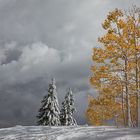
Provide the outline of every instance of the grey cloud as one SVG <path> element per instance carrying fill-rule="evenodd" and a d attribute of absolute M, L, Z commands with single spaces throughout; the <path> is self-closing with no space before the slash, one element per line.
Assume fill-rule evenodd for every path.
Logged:
<path fill-rule="evenodd" d="M 34 44 L 27 46 L 23 47 L 20 51 L 21 51 L 19 56 L 18 52 L 16 55 L 18 55 L 18 59 L 17 61 L 12 61 L 13 59 L 13 57 L 17 57 L 17 56 L 10 57 L 12 55 L 10 51 L 15 51 L 13 50 L 6 50 L 5 53 L 8 52 L 10 52 L 8 57 L 7 55 L 5 61 L 8 59 L 10 59 L 11 63 L 0 65 L 0 73 L 1 73 L 0 77 L 1 85 L 10 83 L 22 82 L 24 83 L 33 79 L 37 77 L 43 76 L 46 72 L 50 72 L 53 69 L 55 69 L 56 65 L 60 63 L 61 55 L 60 57 L 59 51 L 56 50 L 52 48 L 50 48 L 44 44 L 38 43 L 34 43 Z"/>
<path fill-rule="evenodd" d="M 77 112 L 75 116 L 79 124 L 85 124 L 86 120 L 84 114 L 87 107 L 87 94 L 96 95 L 96 91 L 91 87 L 89 82 L 90 68 L 92 64 L 91 58 L 92 52 L 92 47 L 98 45 L 97 38 L 103 34 L 103 30 L 101 28 L 101 24 L 109 11 L 117 7 L 127 9 L 133 3 L 139 6 L 140 2 L 137 0 L 119 0 L 115 1 L 109 0 L 58 0 L 0 0 L 0 111 L 0 126 L 9 126 L 18 124 L 27 125 L 34 125 L 36 120 L 37 111 L 40 105 L 40 101 L 46 93 L 47 86 L 49 81 L 52 77 L 56 77 L 56 83 L 58 92 L 59 102 L 62 102 L 66 90 L 70 87 L 73 89 L 75 97 L 75 104 L 77 108 Z"/>
<path fill-rule="evenodd" d="M 16 49 L 12 49 L 14 50 L 9 50 L 5 52 L 5 54 L 6 60 L 1 63 L 3 64 L 7 64 L 12 62 L 13 61 L 18 61 L 19 57 L 20 59 L 21 51 L 20 51 Z"/>

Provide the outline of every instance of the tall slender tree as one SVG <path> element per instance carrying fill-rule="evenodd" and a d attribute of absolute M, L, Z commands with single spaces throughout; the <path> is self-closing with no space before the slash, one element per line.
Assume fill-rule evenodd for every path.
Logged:
<path fill-rule="evenodd" d="M 73 118 L 73 114 L 76 110 L 74 107 L 74 98 L 72 92 L 72 91 L 70 88 L 69 90 L 65 97 L 64 102 L 62 102 L 62 108 L 60 112 L 61 112 L 60 115 L 61 124 L 64 125 L 68 126 L 71 125 L 76 125 L 77 124 L 75 119 Z"/>
<path fill-rule="evenodd" d="M 140 126 L 140 122 L 139 118 L 140 120 L 139 111 L 140 113 L 139 104 L 139 97 L 140 91 L 139 91 L 140 86 L 139 82 L 140 74 L 140 62 L 139 64 L 140 60 L 140 8 L 139 8 L 134 5 L 133 5 L 129 12 L 129 16 L 128 14 L 127 17 L 129 25 L 129 35 L 132 43 L 131 43 L 133 47 L 134 51 L 133 56 L 134 70 L 133 77 L 135 88 L 134 90 L 136 102 L 136 125 L 137 127 Z"/>
<path fill-rule="evenodd" d="M 96 100 L 99 101 L 99 99 L 104 98 L 106 101 L 108 96 L 111 102 L 113 99 L 115 103 L 120 106 L 121 104 L 121 108 L 116 112 L 115 116 L 118 116 L 120 120 L 122 118 L 124 125 L 130 127 L 135 125 L 138 126 L 138 121 L 139 115 L 138 117 L 139 105 L 138 107 L 139 101 L 139 96 L 140 92 L 139 88 L 140 84 L 140 69 L 139 71 L 140 65 L 140 12 L 139 8 L 134 7 L 128 12 L 118 9 L 116 9 L 110 12 L 102 25 L 105 30 L 105 35 L 99 38 L 99 42 L 103 45 L 100 47 L 93 49 L 93 56 L 94 66 L 90 67 L 93 74 L 90 80 L 91 84 L 99 91 L 99 95 L 98 99 L 94 100 L 94 103 L 91 99 L 90 101 L 97 105 Z M 92 114 L 91 104 L 89 104 L 88 114 Z M 110 119 L 114 118 L 113 111 L 111 116 L 110 114 Z M 108 114 L 105 115 L 108 117 Z"/>
<path fill-rule="evenodd" d="M 39 115 L 37 116 L 38 120 L 38 125 L 43 125 L 56 126 L 60 125 L 60 114 L 58 101 L 57 96 L 56 88 L 55 83 L 55 79 L 52 79 L 52 81 L 49 85 L 48 91 L 48 95 L 44 96 L 44 99 L 43 97 L 41 108 L 39 110 Z"/>

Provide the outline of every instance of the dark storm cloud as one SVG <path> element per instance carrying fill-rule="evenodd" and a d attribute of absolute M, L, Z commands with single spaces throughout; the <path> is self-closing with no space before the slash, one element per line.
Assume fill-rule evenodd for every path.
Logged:
<path fill-rule="evenodd" d="M 19 58 L 21 54 L 21 53 L 22 52 L 17 49 L 12 49 L 14 50 L 9 50 L 5 51 L 5 57 L 6 57 L 5 61 L 2 62 L 2 64 L 7 64 L 12 62 L 13 61 L 18 61 Z"/>
<path fill-rule="evenodd" d="M 137 0 L 120 0 L 116 1 L 108 0 L 45 0 L 0 0 L 0 111 L 0 126 L 7 126 L 19 124 L 26 125 L 31 125 L 35 124 L 37 112 L 40 105 L 40 100 L 46 93 L 47 86 L 49 81 L 52 77 L 56 77 L 56 82 L 59 100 L 60 104 L 62 102 L 66 90 L 70 87 L 73 89 L 75 97 L 75 104 L 77 108 L 76 118 L 80 124 L 85 124 L 86 122 L 84 114 L 87 106 L 87 94 L 95 94 L 95 90 L 90 87 L 88 80 L 90 73 L 92 47 L 97 45 L 97 38 L 104 32 L 101 29 L 101 23 L 104 19 L 109 11 L 117 7 L 127 9 L 133 3 L 139 6 L 140 2 Z"/>

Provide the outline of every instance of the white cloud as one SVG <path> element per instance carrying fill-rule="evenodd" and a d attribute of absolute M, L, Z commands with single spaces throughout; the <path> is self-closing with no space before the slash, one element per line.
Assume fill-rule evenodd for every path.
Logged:
<path fill-rule="evenodd" d="M 60 57 L 60 53 L 58 50 L 51 48 L 50 49 L 47 45 L 40 43 L 36 43 L 29 45 L 22 48 L 22 53 L 18 60 L 19 61 L 13 61 L 10 63 L 0 65 L 0 77 L 1 85 L 6 84 L 13 84 L 17 82 L 24 82 L 22 83 L 28 82 L 38 77 L 42 77 L 46 74 L 48 74 L 55 70 L 58 65 L 59 64 L 61 59 Z"/>

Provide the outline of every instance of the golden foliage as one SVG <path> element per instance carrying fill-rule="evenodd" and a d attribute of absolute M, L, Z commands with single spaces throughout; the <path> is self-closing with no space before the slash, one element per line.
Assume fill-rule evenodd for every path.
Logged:
<path fill-rule="evenodd" d="M 117 124 L 123 125 L 127 125 L 128 121 L 127 114 L 128 116 L 128 106 L 127 104 L 130 100 L 131 119 L 133 124 L 136 120 L 136 87 L 137 89 L 136 82 L 136 67 L 140 68 L 140 13 L 135 12 L 134 15 L 129 13 L 125 14 L 122 10 L 116 9 L 108 13 L 108 15 L 102 25 L 105 30 L 107 31 L 105 35 L 97 39 L 101 43 L 103 47 L 93 48 L 93 52 L 92 59 L 95 65 L 91 67 L 91 71 L 93 75 L 90 77 L 90 81 L 91 85 L 99 91 L 99 95 L 97 98 L 89 97 L 89 105 L 86 114 L 87 118 L 91 124 L 98 125 L 102 125 L 109 120 L 114 120 Z M 140 78 L 140 71 L 137 76 Z M 138 62 L 136 64 L 136 57 Z M 130 93 L 129 99 L 127 98 Z M 135 14 L 135 19 L 134 17 Z"/>

